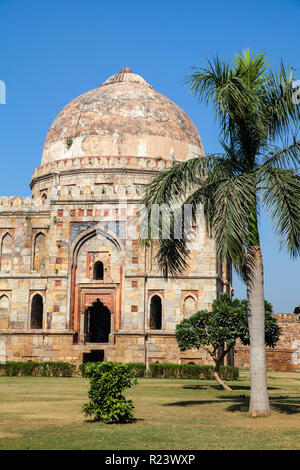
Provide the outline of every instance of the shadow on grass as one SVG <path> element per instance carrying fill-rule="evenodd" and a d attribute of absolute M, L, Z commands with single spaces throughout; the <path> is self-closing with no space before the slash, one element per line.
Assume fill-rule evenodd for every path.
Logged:
<path fill-rule="evenodd" d="M 184 407 L 198 405 L 216 404 L 223 403 L 231 403 L 226 409 L 227 411 L 232 412 L 248 412 L 249 406 L 250 397 L 243 395 L 236 396 L 228 395 L 220 396 L 220 398 L 215 400 L 198 400 L 180 401 L 166 404 L 163 406 L 173 406 Z M 295 414 L 300 412 L 300 397 L 278 396 L 276 397 L 270 397 L 270 405 L 272 409 L 280 413 L 289 414 Z"/>
<path fill-rule="evenodd" d="M 294 397 L 292 398 L 288 396 L 277 396 L 275 397 L 269 397 L 271 410 L 273 410 L 283 414 L 296 414 L 300 412 L 299 397 Z M 226 410 L 232 412 L 238 411 L 242 411 L 248 408 L 250 399 L 249 397 L 230 397 L 224 396 L 220 397 L 225 401 L 230 400 L 233 402 Z"/>
<path fill-rule="evenodd" d="M 186 386 L 183 386 L 184 389 L 193 389 L 206 390 L 210 389 L 219 390 L 223 390 L 223 388 L 219 385 L 190 385 Z M 237 391 L 250 391 L 250 386 L 236 385 L 230 385 L 231 389 Z M 268 390 L 280 390 L 280 387 L 268 387 Z"/>
<path fill-rule="evenodd" d="M 93 419 L 84 419 L 84 423 L 93 424 L 104 424 L 115 425 L 113 424 L 122 425 L 127 425 L 134 424 L 138 422 L 145 421 L 145 419 L 141 418 L 134 418 L 134 419 L 130 421 L 125 423 L 119 422 L 107 423 L 101 420 Z"/>
<path fill-rule="evenodd" d="M 196 405 L 202 405 L 216 403 L 220 403 L 224 401 L 225 400 L 190 400 L 188 401 L 181 401 L 170 403 L 165 404 L 162 406 L 178 406 L 182 407 Z"/>
<path fill-rule="evenodd" d="M 281 413 L 290 414 L 300 413 L 300 397 L 279 396 L 277 397 L 270 397 L 270 402 L 271 408 Z"/>

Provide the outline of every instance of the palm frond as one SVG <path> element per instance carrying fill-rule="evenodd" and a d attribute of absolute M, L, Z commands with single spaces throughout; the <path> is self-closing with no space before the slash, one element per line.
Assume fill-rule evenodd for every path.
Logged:
<path fill-rule="evenodd" d="M 144 188 L 142 202 L 146 210 L 146 240 L 154 239 L 158 247 L 156 259 L 165 275 L 177 275 L 188 266 L 190 253 L 187 229 L 177 224 L 174 206 L 191 205 L 187 226 L 194 224 L 197 206 L 202 205 L 208 233 L 215 239 L 218 259 L 230 259 L 240 274 L 247 274 L 244 268 L 248 267 L 248 279 L 252 258 L 247 253 L 249 247 L 259 247 L 258 219 L 259 215 L 258 194 L 260 194 L 262 203 L 274 219 L 275 228 L 280 238 L 281 245 L 286 247 L 293 256 L 300 253 L 300 186 L 299 175 L 290 168 L 300 168 L 299 144 L 297 140 L 281 149 L 273 143 L 278 137 L 291 134 L 291 124 L 299 125 L 300 107 L 293 104 L 292 73 L 287 73 L 282 63 L 279 74 L 272 74 L 264 54 L 254 54 L 253 50 L 248 49 L 236 55 L 233 66 L 217 57 L 207 61 L 206 67 L 196 67 L 185 79 L 191 90 L 202 102 L 212 105 L 221 127 L 221 143 L 225 154 L 202 156 L 177 164 L 159 174 Z M 170 215 L 161 213 L 153 218 L 149 210 L 155 206 L 165 205 L 169 207 Z M 177 227 L 183 231 L 181 238 L 175 235 Z M 170 236 L 166 237 L 166 228 L 171 228 Z"/>
<path fill-rule="evenodd" d="M 271 167 L 282 168 L 300 168 L 300 141 L 294 140 L 293 144 L 287 146 L 283 148 L 279 148 L 278 146 L 274 145 L 269 145 L 269 152 L 265 156 L 261 166 L 262 168 L 267 166 Z"/>
<path fill-rule="evenodd" d="M 253 174 L 244 174 L 237 177 L 233 177 L 229 178 L 218 186 L 215 194 L 214 201 L 213 232 L 216 243 L 217 253 L 220 259 L 230 258 L 238 272 L 245 263 L 245 250 L 247 246 L 249 238 L 249 214 L 252 209 L 256 207 L 256 194 L 255 179 Z"/>
<path fill-rule="evenodd" d="M 269 122 L 269 131 L 270 139 L 277 135 L 288 132 L 291 124 L 299 125 L 300 111 L 300 107 L 295 104 L 293 100 L 293 94 L 294 90 L 292 86 L 293 78 L 292 69 L 287 72 L 282 61 L 281 63 L 279 73 L 270 72 L 270 77 L 265 86 L 265 95 L 263 101 L 263 108 Z"/>
<path fill-rule="evenodd" d="M 261 190 L 261 199 L 262 203 L 271 216 L 274 224 L 275 232 L 279 238 L 280 247 L 286 249 L 293 258 L 300 254 L 300 178 L 296 170 L 292 169 L 277 168 L 265 166 L 258 171 L 259 186 Z"/>
<path fill-rule="evenodd" d="M 179 205 L 171 210 L 167 207 L 168 214 L 164 213 L 164 210 L 160 211 L 160 217 L 155 219 L 153 224 L 153 214 L 151 211 L 150 220 L 151 229 L 150 238 L 151 242 L 156 249 L 155 259 L 165 278 L 178 276 L 181 273 L 188 268 L 190 256 L 188 234 L 188 230 L 186 230 L 187 223 L 189 225 L 191 221 L 189 213 L 189 218 L 188 223 L 187 218 L 184 212 L 184 206 Z M 154 238 L 154 232 L 157 237 Z"/>
<path fill-rule="evenodd" d="M 209 166 L 208 157 L 196 157 L 180 164 L 174 164 L 168 169 L 162 171 L 156 176 L 146 185 L 142 189 L 142 197 L 141 204 L 147 207 L 153 204 L 162 204 L 167 203 L 171 204 L 172 202 L 182 198 L 182 194 L 184 194 L 197 184 L 197 181 L 203 179 Z"/>
<path fill-rule="evenodd" d="M 202 186 L 210 174 L 215 173 L 219 168 L 219 176 L 227 165 L 229 169 L 228 159 L 226 156 L 219 154 L 209 155 L 193 158 L 179 164 L 173 164 L 173 166 L 161 172 L 156 176 L 146 185 L 142 189 L 142 197 L 141 204 L 147 207 L 153 204 L 171 204 L 174 202 L 183 201 L 187 194 L 198 186 Z"/>
<path fill-rule="evenodd" d="M 187 269 L 189 265 L 190 253 L 187 247 L 186 243 L 183 238 L 179 240 L 177 239 L 172 238 L 161 240 L 158 246 L 158 250 L 155 259 L 165 279 L 171 277 L 175 277 L 175 278 Z"/>
<path fill-rule="evenodd" d="M 254 55 L 254 50 L 249 48 L 237 53 L 234 59 L 235 69 L 235 73 L 245 81 L 252 90 L 257 91 L 261 91 L 265 84 L 268 79 L 268 75 L 269 65 L 267 64 L 266 55 L 265 53 L 261 53 Z"/>
<path fill-rule="evenodd" d="M 234 69 L 230 68 L 229 64 L 215 56 L 213 61 L 207 60 L 207 67 L 192 67 L 195 71 L 191 74 L 185 77 L 185 83 L 190 85 L 190 89 L 198 98 L 206 104 L 212 104 L 215 111 L 216 119 L 220 122 L 221 130 L 221 134 L 227 137 L 231 134 L 234 123 L 243 121 L 246 115 L 255 114 L 258 110 L 258 105 L 257 96 L 245 81 L 243 75 L 239 76 Z"/>

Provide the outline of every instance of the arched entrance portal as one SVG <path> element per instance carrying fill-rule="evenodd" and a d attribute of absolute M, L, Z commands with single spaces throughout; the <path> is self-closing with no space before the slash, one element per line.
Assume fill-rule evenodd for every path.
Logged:
<path fill-rule="evenodd" d="M 96 343 L 107 342 L 109 338 L 109 334 L 111 330 L 111 313 L 109 309 L 98 299 L 91 305 L 93 306 L 88 307 L 85 313 L 85 332 L 87 336 L 87 341 Z"/>

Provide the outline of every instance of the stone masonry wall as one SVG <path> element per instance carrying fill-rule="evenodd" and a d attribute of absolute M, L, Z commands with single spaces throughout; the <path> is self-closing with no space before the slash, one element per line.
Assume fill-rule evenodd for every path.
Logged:
<path fill-rule="evenodd" d="M 82 360 L 83 354 L 95 349 L 104 349 L 106 358 L 128 361 L 155 360 L 198 362 L 208 362 L 202 352 L 197 351 L 180 354 L 174 334 L 176 324 L 183 319 L 185 300 L 189 297 L 191 306 L 188 314 L 193 313 L 191 309 L 209 308 L 217 292 L 222 292 L 225 285 L 230 285 L 230 274 L 217 263 L 214 242 L 206 236 L 204 229 L 200 231 L 190 247 L 192 252 L 190 269 L 177 279 L 165 281 L 154 260 L 155 250 L 140 248 L 137 229 L 140 188 L 157 171 L 169 165 L 165 160 L 154 159 L 119 158 L 75 160 L 67 162 L 60 161 L 56 172 L 50 173 L 54 164 L 36 170 L 32 184 L 32 198 L 0 197 L 0 243 L 8 232 L 9 234 L 3 246 L 3 265 L 0 270 L 0 354 L 7 360 L 67 360 L 79 364 Z M 95 295 L 108 285 L 115 288 L 115 324 L 108 344 L 85 344 L 81 330 L 83 325 L 82 319 L 84 312 L 77 310 L 77 322 L 71 323 L 72 298 L 76 308 L 83 297 L 79 297 L 79 288 L 96 288 Z M 115 248 L 114 242 L 106 240 L 99 241 L 96 236 L 83 243 L 75 260 L 72 253 L 77 240 L 98 224 L 117 237 L 122 246 L 122 253 Z M 150 329 L 150 310 L 151 296 L 159 295 L 162 300 L 162 330 L 158 332 Z M 41 329 L 33 329 L 31 323 L 31 306 L 33 297 L 38 294 L 43 298 L 43 323 Z M 104 260 L 105 275 L 103 281 L 92 280 L 92 264 L 88 262 L 94 255 Z M 74 295 L 72 289 L 72 271 L 74 260 L 76 265 L 75 280 L 77 290 Z M 127 235 L 129 226 L 137 233 L 132 237 Z M 126 209 L 121 205 L 126 202 Z"/>
<path fill-rule="evenodd" d="M 292 371 L 300 370 L 300 316 L 295 314 L 277 314 L 276 316 L 280 327 L 282 328 L 280 339 L 275 348 L 266 348 L 266 359 L 267 369 L 271 370 Z M 236 366 L 243 368 L 249 368 L 249 347 L 246 347 L 238 343 L 235 348 L 235 354 L 234 361 Z"/>

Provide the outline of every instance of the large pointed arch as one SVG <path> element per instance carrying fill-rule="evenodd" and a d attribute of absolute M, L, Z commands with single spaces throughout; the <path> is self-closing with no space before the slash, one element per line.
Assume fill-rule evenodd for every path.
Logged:
<path fill-rule="evenodd" d="M 73 242 L 71 246 L 72 263 L 76 262 L 79 250 L 89 239 L 99 235 L 108 240 L 115 246 L 120 253 L 120 255 L 125 256 L 125 252 L 123 243 L 121 239 L 113 232 L 100 224 L 97 225 L 86 230 L 77 236 Z"/>
<path fill-rule="evenodd" d="M 122 240 L 112 231 L 103 226 L 100 223 L 84 231 L 76 237 L 70 247 L 70 257 L 71 263 L 70 263 L 68 280 L 69 312 L 69 327 L 71 330 L 79 328 L 75 320 L 77 305 L 75 308 L 75 292 L 76 288 L 77 266 L 79 252 L 83 245 L 93 238 L 99 235 L 110 242 L 117 250 L 119 254 L 118 256 L 120 263 L 120 282 L 124 276 L 124 269 L 121 267 L 125 260 L 125 249 Z M 120 305 L 122 301 L 120 296 Z"/>

